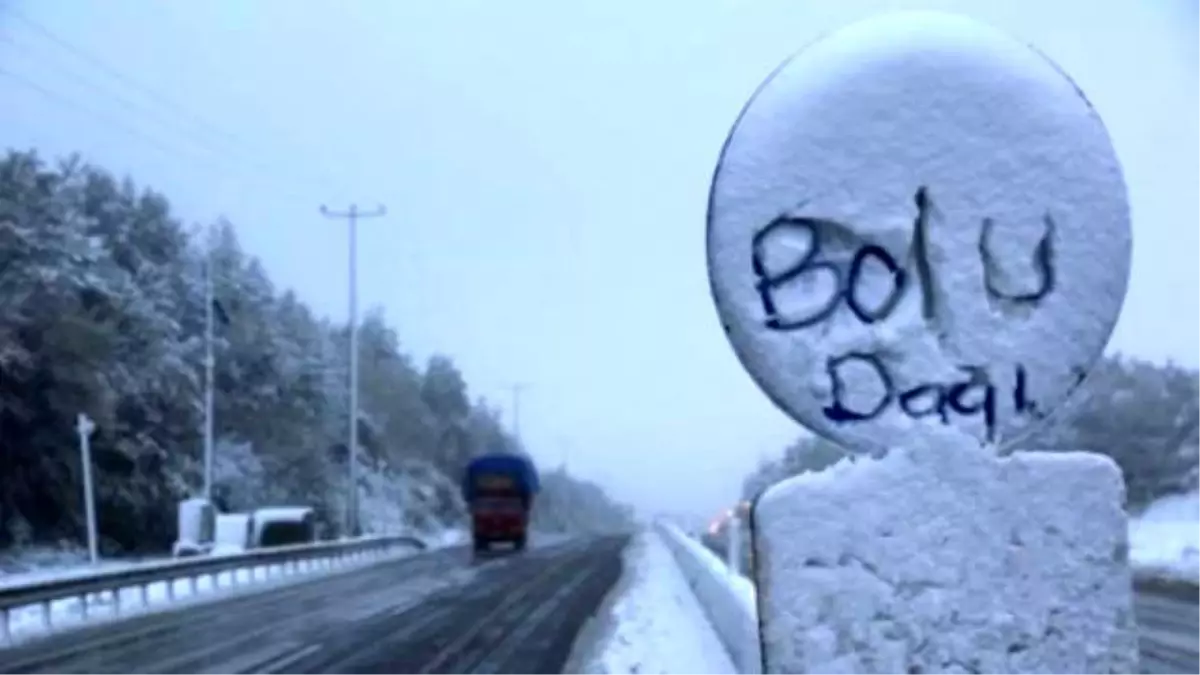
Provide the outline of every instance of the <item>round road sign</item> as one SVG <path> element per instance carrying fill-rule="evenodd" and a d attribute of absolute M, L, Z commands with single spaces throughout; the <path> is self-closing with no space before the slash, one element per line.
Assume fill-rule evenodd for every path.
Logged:
<path fill-rule="evenodd" d="M 1131 252 L 1130 213 L 1119 163 L 1100 117 L 1072 81 L 1045 56 L 997 30 L 954 15 L 919 12 L 882 15 L 853 25 L 812 44 L 787 61 L 755 92 L 728 137 L 713 179 L 708 213 L 707 250 L 712 293 L 725 330 L 741 362 L 772 400 L 802 424 L 853 451 L 879 453 L 899 443 L 918 441 L 929 424 L 953 428 L 1000 448 L 1009 447 L 1064 402 L 1101 355 L 1126 294 Z"/>

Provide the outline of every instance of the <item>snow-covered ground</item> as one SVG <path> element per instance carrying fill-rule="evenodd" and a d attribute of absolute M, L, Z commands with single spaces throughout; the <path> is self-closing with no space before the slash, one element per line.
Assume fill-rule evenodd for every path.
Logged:
<path fill-rule="evenodd" d="M 600 673 L 730 673 L 737 672 L 675 562 L 657 534 L 647 532 L 639 537 L 626 553 L 626 574 L 581 641 L 571 672 Z M 1131 560 L 1137 567 L 1192 580 L 1198 578 L 1197 541 L 1200 537 L 1200 498 L 1196 492 L 1163 498 L 1130 522 Z M 102 561 L 97 569 L 80 563 L 78 553 L 49 554 L 38 550 L 23 560 L 5 559 L 0 586 L 121 568 L 144 561 Z M 147 588 L 145 610 L 138 589 L 122 590 L 122 607 L 136 611 L 163 609 L 171 600 L 165 582 Z M 223 573 L 217 580 L 201 579 L 196 594 L 212 599 L 250 586 L 251 570 L 238 570 L 236 587 L 231 573 Z M 25 607 L 12 613 L 14 638 L 27 638 L 44 631 L 41 607 Z M 69 626 L 83 619 L 80 599 L 65 599 L 52 604 L 52 618 L 55 626 Z M 448 529 L 439 535 L 424 538 L 430 548 L 459 545 L 466 540 L 466 532 Z M 92 618 L 101 620 L 113 614 L 112 596 L 93 597 L 88 604 Z M 754 608 L 754 588 L 749 579 L 729 575 L 725 581 Z M 716 570 L 727 572 L 721 559 L 692 541 L 702 554 L 695 557 Z M 204 598 L 188 598 L 192 591 L 185 580 L 175 583 L 176 602 L 193 602 Z M 274 571 L 259 570 L 255 582 L 288 583 Z M 563 535 L 540 535 L 548 539 L 559 539 Z"/>
<path fill-rule="evenodd" d="M 589 626 L 573 659 L 574 671 L 588 673 L 733 673 L 737 671 L 659 533 L 647 529 L 636 538 L 625 554 L 626 573 Z M 1194 492 L 1162 498 L 1129 522 L 1131 561 L 1136 567 L 1193 580 L 1200 578 L 1200 495 Z M 0 587 L 125 567 L 152 559 L 103 561 L 96 567 L 88 566 L 78 551 L 38 551 L 0 560 Z M 43 617 L 41 607 L 29 607 L 13 612 L 13 631 L 17 637 L 41 631 Z M 53 604 L 52 617 L 55 625 L 71 624 L 83 618 L 80 599 L 66 599 Z M 448 529 L 423 537 L 430 548 L 460 545 L 468 539 L 464 530 Z M 207 578 L 198 581 L 197 593 L 207 595 L 214 590 L 233 590 L 234 575 L 224 572 L 215 581 Z M 162 607 L 171 598 L 165 582 L 148 587 L 146 597 L 149 607 Z M 746 578 L 729 578 L 730 585 L 754 607 L 754 585 Z M 113 612 L 112 597 L 93 598 L 89 605 L 93 614 L 104 615 Z M 122 606 L 135 607 L 142 603 L 137 588 L 122 591 Z M 186 598 L 191 591 L 187 581 L 178 581 L 175 588 L 176 598 Z M 246 587 L 251 580 L 251 570 L 239 570 L 236 585 Z M 715 566 L 724 566 L 714 554 L 701 557 Z M 260 570 L 257 579 L 279 578 Z"/>
<path fill-rule="evenodd" d="M 145 563 L 160 562 L 172 559 L 170 555 L 115 559 L 101 559 L 95 566 L 88 562 L 86 551 L 37 548 L 0 556 L 0 589 L 47 580 L 89 575 L 98 572 L 114 571 Z M 414 533 L 430 550 L 466 544 L 469 540 L 469 534 L 464 528 L 451 528 Z M 225 550 L 214 550 L 214 553 L 236 554 L 242 552 L 243 548 L 229 547 Z"/>
<path fill-rule="evenodd" d="M 432 536 L 465 520 L 465 507 L 459 493 L 459 486 L 433 465 L 422 460 L 408 460 L 396 467 L 377 470 L 364 466 L 359 498 L 364 531 L 382 534 L 410 534 L 425 538 Z"/>
<path fill-rule="evenodd" d="M 646 674 L 653 673 L 737 673 L 735 668 L 671 554 L 658 534 L 652 531 L 644 531 L 635 538 L 625 553 L 625 573 L 582 636 L 565 672 Z"/>
<path fill-rule="evenodd" d="M 455 546 L 464 545 L 470 542 L 470 533 L 464 528 L 449 528 L 422 538 L 428 549 L 446 548 Z"/>
<path fill-rule="evenodd" d="M 22 551 L 18 554 L 6 554 L 0 558 L 0 588 L 77 575 L 85 575 L 100 571 L 110 571 L 122 569 L 135 564 L 165 560 L 168 556 L 106 560 L 102 560 L 93 566 L 88 561 L 86 551 L 70 549 L 56 549 L 36 548 Z"/>
<path fill-rule="evenodd" d="M 167 581 L 151 584 L 143 591 L 138 588 L 127 588 L 120 591 L 119 603 L 115 602 L 112 593 L 97 594 L 87 599 L 86 608 L 82 598 L 66 598 L 50 603 L 49 614 L 39 605 L 15 608 L 10 614 L 10 629 L 14 638 L 18 640 L 43 633 L 49 625 L 57 628 L 68 627 L 89 619 L 98 620 L 115 616 L 119 605 L 122 614 L 161 610 L 170 604 L 193 602 L 216 598 L 267 583 L 274 585 L 298 580 L 306 575 L 285 575 L 280 565 L 225 572 L 197 579 L 195 590 L 187 579 L 176 580 L 171 589 Z M 156 559 L 102 561 L 95 566 L 80 563 L 70 555 L 59 556 L 57 567 L 51 557 L 36 552 L 27 556 L 6 558 L 6 569 L 21 571 L 0 574 L 0 588 L 74 576 L 85 576 L 101 571 L 114 571 L 141 563 L 152 562 Z M 467 539 L 465 531 L 451 528 L 421 536 L 429 550 L 460 545 Z M 357 562 L 350 562 L 329 568 L 303 566 L 302 571 L 309 573 L 346 568 L 368 563 L 370 559 Z"/>
<path fill-rule="evenodd" d="M 97 594 L 89 597 L 85 604 L 82 598 L 66 598 L 52 602 L 48 607 L 49 615 L 40 604 L 14 608 L 10 613 L 10 628 L 13 638 L 18 640 L 42 633 L 50 626 L 57 628 L 69 627 L 90 619 L 95 620 L 116 617 L 119 606 L 121 615 L 143 611 L 159 610 L 172 603 L 199 600 L 202 596 L 217 597 L 214 592 L 225 593 L 238 591 L 268 580 L 277 582 L 283 578 L 278 567 L 267 569 L 243 569 L 198 579 L 194 596 L 189 580 L 175 580 L 173 590 L 166 581 L 148 585 L 144 592 L 139 588 L 125 588 L 120 591 L 119 603 L 115 601 L 112 593 Z M 42 574 L 41 579 L 61 578 L 92 573 L 96 569 L 105 570 L 131 566 L 127 563 L 81 569 Z M 21 578 L 22 583 L 31 583 L 34 578 Z"/>
<path fill-rule="evenodd" d="M 460 545 L 469 541 L 469 534 L 457 524 L 462 520 L 463 509 L 456 485 L 427 462 L 409 461 L 394 469 L 378 471 L 365 467 L 363 485 L 360 495 L 364 529 L 370 534 L 407 534 L 422 540 L 429 550 Z M 67 598 L 50 603 L 48 618 L 41 606 L 15 608 L 11 614 L 13 636 L 19 638 L 44 631 L 48 620 L 54 627 L 70 625 L 83 620 L 112 615 L 119 604 L 123 612 L 160 609 L 173 602 L 189 601 L 194 589 L 188 580 L 177 580 L 171 590 L 166 582 L 151 584 L 144 592 L 137 588 L 123 589 L 117 604 L 111 593 L 90 597 L 86 605 L 78 598 Z M 41 547 L 0 554 L 0 588 L 117 570 L 139 564 L 171 559 L 167 556 L 102 561 L 94 565 L 89 564 L 86 551 L 76 547 Z M 198 579 L 194 591 L 197 599 L 241 591 L 253 583 L 286 581 L 277 566 L 273 569 L 244 569 Z M 242 445 L 223 447 L 224 452 L 218 454 L 218 469 L 236 478 L 245 470 L 259 476 L 262 471 L 249 447 Z M 219 547 L 219 554 L 237 554 L 244 549 L 245 542 L 231 541 Z"/>
<path fill-rule="evenodd" d="M 1187 580 L 1200 581 L 1200 492 L 1193 491 L 1186 494 L 1169 495 L 1153 502 L 1144 512 L 1129 520 L 1130 560 L 1136 569 Z"/>

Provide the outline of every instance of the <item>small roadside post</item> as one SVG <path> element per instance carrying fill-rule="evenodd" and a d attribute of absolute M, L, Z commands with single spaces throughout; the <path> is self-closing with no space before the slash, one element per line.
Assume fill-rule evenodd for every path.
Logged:
<path fill-rule="evenodd" d="M 764 673 L 1138 672 L 1137 636 L 1133 617 L 1122 472 L 1111 459 L 1089 452 L 1031 452 L 1026 440 L 1078 391 L 1108 342 L 1126 294 L 1131 260 L 1130 208 L 1120 164 L 1099 114 L 1064 72 L 1040 52 L 1004 33 L 961 16 L 934 11 L 879 14 L 822 37 L 779 66 L 747 102 L 722 148 L 708 197 L 707 258 L 711 293 L 726 337 L 743 366 L 769 399 L 797 422 L 841 447 L 848 457 L 828 469 L 789 478 L 757 496 L 749 517 Z"/>
<path fill-rule="evenodd" d="M 91 419 L 84 413 L 78 413 L 76 429 L 79 437 L 83 482 L 83 488 L 89 557 L 90 562 L 93 566 L 99 562 L 98 544 L 93 477 L 90 449 L 90 437 L 96 427 Z"/>
<path fill-rule="evenodd" d="M 741 515 L 736 510 L 732 510 L 731 515 L 727 522 L 728 541 L 727 542 L 727 565 L 731 573 L 736 576 L 741 573 L 742 545 L 743 536 L 741 532 L 742 528 Z"/>

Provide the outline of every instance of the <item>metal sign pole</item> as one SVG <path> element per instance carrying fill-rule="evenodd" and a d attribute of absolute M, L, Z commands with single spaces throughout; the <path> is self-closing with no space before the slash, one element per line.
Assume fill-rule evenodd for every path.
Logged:
<path fill-rule="evenodd" d="M 84 498 L 86 517 L 89 557 L 92 564 L 98 563 L 98 540 L 90 450 L 90 437 L 95 427 L 94 423 L 83 413 L 79 413 L 77 421 L 77 431 L 79 435 L 82 469 L 83 467 Z"/>

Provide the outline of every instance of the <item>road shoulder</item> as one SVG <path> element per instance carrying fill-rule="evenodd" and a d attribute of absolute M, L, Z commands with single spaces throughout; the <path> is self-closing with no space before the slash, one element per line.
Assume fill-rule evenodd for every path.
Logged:
<path fill-rule="evenodd" d="M 636 536 L 625 551 L 625 573 L 581 632 L 564 671 L 590 674 L 629 673 L 640 675 L 659 673 L 731 674 L 737 672 L 714 630 L 666 546 L 657 533 L 645 530 Z"/>

